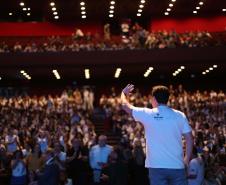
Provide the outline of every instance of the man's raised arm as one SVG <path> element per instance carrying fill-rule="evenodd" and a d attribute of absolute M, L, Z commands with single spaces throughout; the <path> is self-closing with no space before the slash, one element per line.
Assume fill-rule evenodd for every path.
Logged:
<path fill-rule="evenodd" d="M 122 90 L 121 95 L 121 102 L 123 110 L 125 110 L 128 114 L 132 115 L 132 113 L 133 105 L 130 104 L 128 98 L 127 100 L 127 96 L 129 96 L 133 90 L 134 89 L 134 85 L 130 84 L 129 84 Z"/>

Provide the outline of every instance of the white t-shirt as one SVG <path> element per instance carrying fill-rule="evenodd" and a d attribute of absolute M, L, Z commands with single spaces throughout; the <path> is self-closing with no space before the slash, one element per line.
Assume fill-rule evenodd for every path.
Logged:
<path fill-rule="evenodd" d="M 194 179 L 188 179 L 188 185 L 201 185 L 203 183 L 204 177 L 204 163 L 201 158 L 195 158 L 191 160 L 188 167 L 188 174 L 191 175 L 198 176 Z"/>
<path fill-rule="evenodd" d="M 183 156 L 182 139 L 182 134 L 186 133 L 191 132 L 191 128 L 186 117 L 182 112 L 172 109 L 167 106 L 162 105 L 152 109 L 144 108 L 139 108 L 135 107 L 132 112 L 132 114 L 135 120 L 141 122 L 144 126 L 145 130 L 146 146 L 146 156 L 145 167 L 150 168 L 159 168 L 180 169 L 184 168 Z"/>

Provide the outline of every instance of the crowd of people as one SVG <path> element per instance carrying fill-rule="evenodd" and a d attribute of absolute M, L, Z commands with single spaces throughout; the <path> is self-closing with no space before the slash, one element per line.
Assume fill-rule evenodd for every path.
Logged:
<path fill-rule="evenodd" d="M 0 181 L 2 185 L 55 185 L 59 184 L 66 185 L 101 185 L 148 185 L 148 178 L 147 171 L 144 167 L 145 157 L 145 145 L 144 130 L 141 124 L 135 121 L 123 112 L 120 103 L 120 97 L 114 90 L 108 95 L 101 96 L 99 104 L 101 108 L 105 110 L 106 117 L 105 124 L 110 124 L 114 133 L 122 138 L 116 146 L 107 145 L 107 138 L 104 134 L 97 137 L 95 130 L 95 124 L 92 120 L 94 95 L 92 90 L 88 89 L 76 89 L 72 90 L 63 91 L 61 95 L 36 96 L 30 97 L 28 96 L 0 97 Z M 226 97 L 223 91 L 215 92 L 216 91 L 193 92 L 185 91 L 181 85 L 177 89 L 170 85 L 171 97 L 170 95 L 169 105 L 185 112 L 193 129 L 194 141 L 194 145 L 200 160 L 205 167 L 205 177 L 209 182 L 219 167 L 225 164 L 226 147 L 225 143 L 226 135 L 225 119 L 226 113 Z M 150 95 L 144 95 L 137 89 L 135 93 L 130 97 L 130 101 L 137 106 L 151 107 L 150 99 Z"/>
<path fill-rule="evenodd" d="M 197 151 L 197 155 L 201 161 L 205 170 L 205 177 L 210 183 L 220 166 L 225 166 L 226 162 L 226 102 L 226 97 L 223 91 L 215 92 L 217 91 L 206 91 L 202 92 L 198 91 L 194 92 L 185 91 L 181 85 L 177 88 L 170 86 L 170 91 L 171 95 L 169 99 L 169 106 L 186 113 L 193 131 L 194 141 L 194 151 Z M 120 103 L 120 94 L 116 94 L 114 87 L 108 96 L 104 95 L 100 98 L 100 104 L 104 109 L 106 113 L 106 117 L 105 124 L 112 128 L 115 133 L 121 136 L 121 143 L 130 149 L 131 157 L 135 149 L 136 159 L 138 159 L 140 164 L 144 165 L 145 147 L 146 149 L 144 134 L 144 129 L 142 125 L 134 120 L 133 118 L 128 116 L 122 109 Z M 130 98 L 130 100 L 136 107 L 151 107 L 151 94 L 142 95 L 138 88 Z"/>
<path fill-rule="evenodd" d="M 178 33 L 175 31 L 153 31 L 151 32 L 143 28 L 137 23 L 132 27 L 126 27 L 126 32 L 123 28 L 120 36 L 115 36 L 111 34 L 110 29 L 110 25 L 108 24 L 104 26 L 104 35 L 101 37 L 101 33 L 93 34 L 89 32 L 85 33 L 77 27 L 71 37 L 67 37 L 53 36 L 49 37 L 44 40 L 42 39 L 41 43 L 32 40 L 28 43 L 22 43 L 18 41 L 13 44 L 8 44 L 7 41 L 2 40 L 0 44 L 0 53 L 15 52 L 23 52 L 27 53 L 36 52 L 53 52 L 70 51 L 74 52 L 83 51 L 94 51 L 98 50 L 102 51 L 109 50 L 121 50 L 152 49 L 174 48 L 177 47 L 200 47 L 211 46 L 224 45 L 226 41 L 221 39 L 215 38 L 212 34 L 207 31 L 188 31 L 184 33 Z"/>

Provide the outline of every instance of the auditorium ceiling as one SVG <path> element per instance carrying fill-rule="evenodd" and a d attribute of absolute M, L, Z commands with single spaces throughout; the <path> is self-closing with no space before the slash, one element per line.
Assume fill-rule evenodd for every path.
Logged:
<path fill-rule="evenodd" d="M 114 0 L 114 4 L 111 4 L 112 0 L 54 0 L 50 1 L 44 0 L 2 0 L 0 3 L 0 21 L 59 21 L 57 22 L 66 21 L 86 21 L 93 20 L 103 22 L 111 20 L 113 21 L 120 20 L 127 18 L 131 18 L 134 20 L 150 20 L 154 17 L 162 17 L 166 16 L 164 12 L 167 12 L 167 8 L 170 8 L 169 15 L 166 15 L 170 17 L 195 16 L 205 16 L 222 15 L 226 15 L 226 0 L 119 0 Z M 86 18 L 84 19 L 81 18 L 81 6 L 82 8 L 81 2 L 85 2 L 84 7 L 86 14 Z M 59 19 L 55 20 L 53 13 L 55 10 L 58 17 L 59 15 Z M 113 17 L 109 17 L 109 10 L 113 10 Z M 141 9 L 141 15 L 137 17 L 138 9 Z M 115 6 L 111 9 L 110 7 L 111 5 Z M 196 14 L 192 13 L 197 10 Z M 54 3 L 52 7 L 50 3 Z M 55 7 L 54 11 L 51 9 Z M 141 4 L 141 8 L 139 7 Z"/>

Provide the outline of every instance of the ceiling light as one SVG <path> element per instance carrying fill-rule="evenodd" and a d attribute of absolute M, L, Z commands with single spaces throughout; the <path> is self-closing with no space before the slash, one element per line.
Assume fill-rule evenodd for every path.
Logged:
<path fill-rule="evenodd" d="M 115 16 L 113 14 L 109 14 L 109 17 L 113 18 L 111 17 Z"/>
<path fill-rule="evenodd" d="M 211 66 L 209 69 L 210 71 L 214 69 L 212 68 Z"/>
<path fill-rule="evenodd" d="M 185 69 L 185 66 L 182 66 L 179 68 L 184 69 Z"/>
<path fill-rule="evenodd" d="M 163 13 L 166 15 L 169 15 L 169 13 L 167 12 Z"/>
<path fill-rule="evenodd" d="M 25 74 L 25 71 L 23 70 L 20 71 L 21 74 Z"/>
<path fill-rule="evenodd" d="M 197 14 L 197 11 L 193 11 L 193 14 Z"/>
<path fill-rule="evenodd" d="M 86 15 L 82 15 L 82 18 L 85 19 L 86 17 Z"/>
<path fill-rule="evenodd" d="M 32 14 L 28 13 L 27 12 L 27 16 L 30 16 Z"/>
<path fill-rule="evenodd" d="M 0 77 L 0 80 L 2 80 L 2 77 Z"/>
<path fill-rule="evenodd" d="M 89 69 L 85 69 L 85 78 L 88 79 L 90 78 L 90 73 Z"/>
<path fill-rule="evenodd" d="M 223 12 L 226 12 L 226 9 L 222 9 Z"/>
<path fill-rule="evenodd" d="M 54 19 L 59 19 L 59 16 L 54 16 Z"/>
<path fill-rule="evenodd" d="M 114 9 L 114 6 L 110 6 L 110 9 Z"/>
<path fill-rule="evenodd" d="M 81 12 L 82 16 L 83 15 L 87 13 L 84 11 Z"/>
<path fill-rule="evenodd" d="M 110 4 L 114 5 L 115 3 L 115 1 L 111 1 Z"/>
<path fill-rule="evenodd" d="M 218 66 L 217 65 L 213 65 L 213 68 L 217 68 Z"/>
<path fill-rule="evenodd" d="M 81 10 L 85 10 L 85 7 L 81 7 Z"/>
<path fill-rule="evenodd" d="M 139 11 L 141 14 L 142 10 L 143 9 L 138 9 L 138 13 Z"/>
<path fill-rule="evenodd" d="M 172 2 L 176 2 L 176 0 L 171 0 Z"/>
<path fill-rule="evenodd" d="M 183 71 L 181 70 L 183 69 L 178 69 L 179 72 Z"/>
<path fill-rule="evenodd" d="M 173 7 L 173 4 L 171 3 L 170 2 L 169 7 Z"/>
<path fill-rule="evenodd" d="M 144 4 L 145 2 L 145 0 L 141 0 L 140 2 Z"/>
<path fill-rule="evenodd" d="M 173 73 L 173 76 L 176 76 L 178 74 Z"/>
<path fill-rule="evenodd" d="M 53 6 L 52 11 L 56 11 L 56 7 L 54 7 Z"/>
<path fill-rule="evenodd" d="M 141 16 L 141 13 L 137 13 L 137 16 Z"/>
<path fill-rule="evenodd" d="M 57 12 L 53 12 L 53 15 L 57 15 L 59 13 Z"/>
<path fill-rule="evenodd" d="M 114 10 L 109 10 L 109 13 L 112 14 L 114 13 Z"/>
<path fill-rule="evenodd" d="M 208 70 L 204 71 L 207 73 L 210 71 Z"/>
<path fill-rule="evenodd" d="M 27 11 L 27 7 L 26 9 L 25 7 L 21 10 L 26 11 Z"/>
<path fill-rule="evenodd" d="M 205 73 L 207 72 L 202 72 L 203 75 L 207 74 Z"/>
<path fill-rule="evenodd" d="M 204 4 L 201 0 L 201 2 L 199 2 L 199 5 L 203 5 Z"/>
<path fill-rule="evenodd" d="M 171 8 L 167 8 L 167 11 L 171 11 Z"/>
<path fill-rule="evenodd" d="M 139 4 L 139 8 L 143 8 L 145 6 L 141 4 L 140 6 Z"/>
<path fill-rule="evenodd" d="M 12 16 L 14 14 L 10 12 L 9 15 Z"/>
<path fill-rule="evenodd" d="M 196 7 L 197 10 L 201 9 L 199 8 L 201 7 Z"/>
<path fill-rule="evenodd" d="M 24 6 L 25 5 L 24 2 L 20 2 L 20 6 Z"/>
<path fill-rule="evenodd" d="M 85 5 L 85 2 L 80 2 L 80 5 L 83 6 Z"/>
<path fill-rule="evenodd" d="M 32 9 L 28 8 L 26 9 L 29 11 Z"/>
<path fill-rule="evenodd" d="M 55 4 L 56 3 L 52 2 L 51 1 L 50 6 L 55 6 Z"/>

